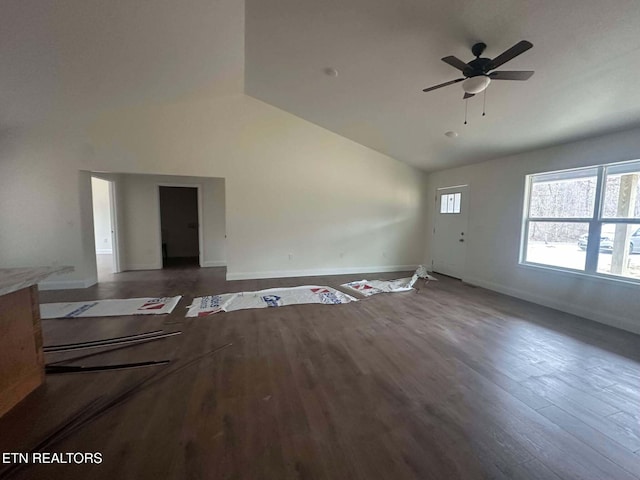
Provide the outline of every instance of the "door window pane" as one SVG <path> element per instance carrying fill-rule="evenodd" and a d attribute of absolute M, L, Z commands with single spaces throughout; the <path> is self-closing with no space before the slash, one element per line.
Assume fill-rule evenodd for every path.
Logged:
<path fill-rule="evenodd" d="M 455 193 L 454 196 L 454 200 L 453 213 L 460 213 L 461 193 Z"/>
<path fill-rule="evenodd" d="M 640 224 L 602 224 L 600 247 L 597 271 L 601 273 L 616 275 L 629 278 L 640 279 Z"/>
<path fill-rule="evenodd" d="M 450 194 L 441 194 L 441 201 L 440 214 L 447 214 L 460 213 L 461 193 L 454 193 Z"/>
<path fill-rule="evenodd" d="M 444 194 L 442 195 L 441 196 L 441 204 L 440 213 L 442 214 L 447 213 L 447 197 L 449 197 L 445 194 Z"/>
<path fill-rule="evenodd" d="M 454 195 L 449 193 L 448 198 L 447 213 L 454 213 Z"/>
<path fill-rule="evenodd" d="M 585 270 L 587 240 L 589 223 L 530 221 L 529 226 L 525 261 L 530 262 L 579 270 Z"/>

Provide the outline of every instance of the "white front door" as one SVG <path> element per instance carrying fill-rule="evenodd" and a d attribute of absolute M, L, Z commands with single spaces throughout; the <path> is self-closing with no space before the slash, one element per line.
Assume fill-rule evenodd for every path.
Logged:
<path fill-rule="evenodd" d="M 433 237 L 433 252 L 432 257 L 433 263 L 432 267 L 433 271 L 457 278 L 463 278 L 466 258 L 468 211 L 468 185 L 438 188 L 436 192 L 436 206 Z"/>

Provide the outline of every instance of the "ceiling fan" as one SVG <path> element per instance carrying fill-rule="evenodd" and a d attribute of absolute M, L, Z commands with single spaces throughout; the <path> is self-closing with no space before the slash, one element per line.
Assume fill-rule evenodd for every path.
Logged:
<path fill-rule="evenodd" d="M 533 47 L 533 44 L 525 40 L 522 40 L 504 52 L 493 59 L 485 58 L 480 58 L 486 48 L 486 44 L 482 43 L 477 43 L 472 46 L 472 53 L 477 58 L 466 63 L 454 56 L 449 56 L 442 58 L 442 61 L 461 71 L 464 77 L 457 79 L 424 89 L 423 91 L 427 92 L 463 81 L 462 87 L 465 92 L 463 99 L 471 98 L 476 94 L 484 91 L 492 80 L 517 80 L 521 81 L 528 80 L 534 73 L 534 71 L 490 71 L 497 68 Z"/>

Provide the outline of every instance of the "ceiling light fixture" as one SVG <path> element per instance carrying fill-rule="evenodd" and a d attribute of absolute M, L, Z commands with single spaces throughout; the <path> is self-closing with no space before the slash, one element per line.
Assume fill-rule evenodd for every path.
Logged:
<path fill-rule="evenodd" d="M 465 92 L 469 94 L 477 94 L 485 90 L 489 86 L 491 79 L 487 76 L 481 75 L 468 78 L 462 82 L 462 87 Z"/>
<path fill-rule="evenodd" d="M 458 137 L 458 133 L 454 131 L 447 131 L 446 133 L 445 131 L 445 136 L 450 137 L 448 138 L 453 138 Z"/>

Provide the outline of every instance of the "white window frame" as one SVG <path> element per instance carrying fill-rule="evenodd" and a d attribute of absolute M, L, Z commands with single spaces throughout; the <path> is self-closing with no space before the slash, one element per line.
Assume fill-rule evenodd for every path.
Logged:
<path fill-rule="evenodd" d="M 525 182 L 524 206 L 519 260 L 519 264 L 532 267 L 555 270 L 593 277 L 636 284 L 640 285 L 640 279 L 598 272 L 597 270 L 600 247 L 601 230 L 603 224 L 633 224 L 640 227 L 640 218 L 614 218 L 602 216 L 604 203 L 603 198 L 605 189 L 606 175 L 607 168 L 636 163 L 640 160 L 629 161 L 596 165 L 571 169 L 543 172 L 526 175 Z M 591 217 L 530 217 L 530 207 L 532 183 L 536 177 L 549 176 L 556 174 L 568 174 L 576 171 L 576 178 L 580 177 L 579 173 L 589 170 L 597 170 L 597 180 L 593 213 Z M 526 261 L 526 255 L 530 221 L 536 221 L 570 223 L 589 223 L 589 229 L 584 271 L 565 267 Z"/>
<path fill-rule="evenodd" d="M 439 213 L 448 215 L 461 213 L 461 205 L 462 197 L 460 192 L 456 192 L 452 193 L 440 193 L 440 206 Z M 449 203 L 449 198 L 451 198 L 453 205 L 452 211 L 448 211 Z M 443 206 L 448 207 L 443 212 Z M 444 200 L 445 204 L 442 204 Z"/>

